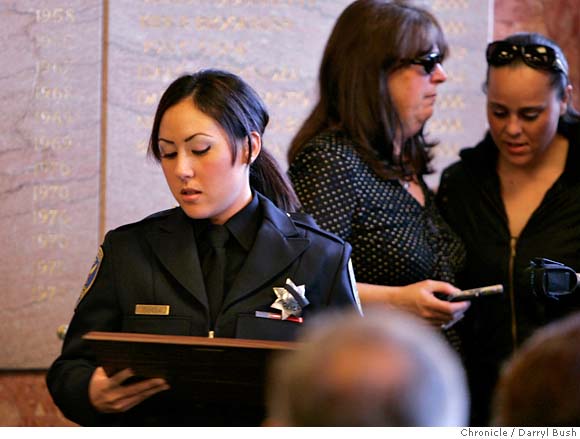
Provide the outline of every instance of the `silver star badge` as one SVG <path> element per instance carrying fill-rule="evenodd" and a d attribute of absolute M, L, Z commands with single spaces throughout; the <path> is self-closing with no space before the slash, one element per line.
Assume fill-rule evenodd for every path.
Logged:
<path fill-rule="evenodd" d="M 286 320 L 288 317 L 293 316 L 300 317 L 302 313 L 302 309 L 309 304 L 309 302 L 305 295 L 305 285 L 296 286 L 289 277 L 284 287 L 274 287 L 273 290 L 277 297 L 277 298 L 271 307 L 282 311 L 282 320 Z"/>

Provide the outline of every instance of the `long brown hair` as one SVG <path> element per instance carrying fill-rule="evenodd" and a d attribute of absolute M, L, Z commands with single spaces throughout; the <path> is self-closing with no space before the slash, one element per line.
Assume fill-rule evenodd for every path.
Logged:
<path fill-rule="evenodd" d="M 322 131 L 329 130 L 342 131 L 354 141 L 356 150 L 378 175 L 384 178 L 403 177 L 413 173 L 422 174 L 429 172 L 430 154 L 427 150 L 435 144 L 426 142 L 422 130 L 404 142 L 398 155 L 394 152 L 394 144 L 397 133 L 402 133 L 402 122 L 395 109 L 387 87 L 387 78 L 390 73 L 405 65 L 405 61 L 427 53 L 436 45 L 443 56 L 447 56 L 448 46 L 440 26 L 432 14 L 405 1 L 358 0 L 346 8 L 338 19 L 327 43 L 320 67 L 318 81 L 319 101 L 292 141 L 288 155 L 290 164 L 309 140 Z"/>
<path fill-rule="evenodd" d="M 158 141 L 160 124 L 163 116 L 168 109 L 185 99 L 190 98 L 199 110 L 213 119 L 223 128 L 227 135 L 232 153 L 232 165 L 237 157 L 239 145 L 244 144 L 246 140 L 248 145 L 252 145 L 251 132 L 258 132 L 262 137 L 269 120 L 269 115 L 264 104 L 256 92 L 239 77 L 229 72 L 218 70 L 203 70 L 193 74 L 181 76 L 169 86 L 161 97 L 155 116 L 149 143 L 148 154 L 159 162 L 161 158 Z M 274 157 L 262 147 L 261 152 L 250 166 L 250 186 L 269 198 L 278 208 L 290 212 L 296 211 L 299 206 L 299 201 L 285 174 L 281 171 Z M 252 160 L 248 154 L 248 164 Z"/>

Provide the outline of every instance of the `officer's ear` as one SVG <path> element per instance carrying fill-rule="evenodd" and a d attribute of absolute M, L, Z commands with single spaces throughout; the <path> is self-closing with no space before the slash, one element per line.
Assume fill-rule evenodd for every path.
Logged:
<path fill-rule="evenodd" d="M 260 153 L 262 144 L 261 136 L 257 131 L 252 131 L 246 141 L 246 144 L 244 148 L 244 161 L 249 164 L 253 163 Z"/>

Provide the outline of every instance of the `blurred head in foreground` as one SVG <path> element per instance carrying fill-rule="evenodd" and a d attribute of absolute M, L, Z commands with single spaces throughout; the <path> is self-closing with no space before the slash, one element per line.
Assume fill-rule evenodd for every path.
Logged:
<path fill-rule="evenodd" d="M 465 377 L 458 357 L 441 335 L 421 321 L 409 315 L 397 312 L 374 309 L 366 312 L 364 318 L 356 314 L 326 314 L 307 330 L 301 340 L 303 344 L 299 349 L 276 358 L 270 369 L 268 394 L 269 424 L 292 426 L 460 426 L 466 424 L 469 404 Z"/>
<path fill-rule="evenodd" d="M 580 426 L 580 312 L 570 316 L 537 330 L 534 334 L 512 357 L 503 370 L 497 389 L 494 401 L 494 424 L 504 426 Z"/>

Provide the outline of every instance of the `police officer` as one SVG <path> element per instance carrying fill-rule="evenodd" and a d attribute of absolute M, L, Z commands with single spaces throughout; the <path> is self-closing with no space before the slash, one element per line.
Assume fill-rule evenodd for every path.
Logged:
<path fill-rule="evenodd" d="M 260 423 L 259 415 L 245 412 L 243 407 L 209 404 L 189 405 L 173 400 L 166 380 L 155 378 L 127 384 L 133 374 L 128 368 L 108 377 L 81 336 L 89 331 L 100 331 L 289 340 L 293 338 L 295 326 L 287 324 L 298 316 L 306 321 L 318 311 L 331 306 L 359 307 L 350 264 L 350 247 L 340 239 L 319 229 L 305 217 L 297 218 L 285 212 L 297 209 L 297 200 L 292 189 L 272 158 L 262 147 L 262 138 L 269 116 L 257 93 L 239 77 L 223 71 L 206 70 L 177 78 L 164 93 L 156 110 L 148 152 L 160 163 L 168 185 L 179 206 L 109 232 L 101 246 L 67 332 L 62 351 L 48 372 L 47 383 L 54 401 L 68 418 L 83 425 L 239 425 Z M 256 316 L 256 312 L 280 314 L 280 320 L 266 320 Z"/>

